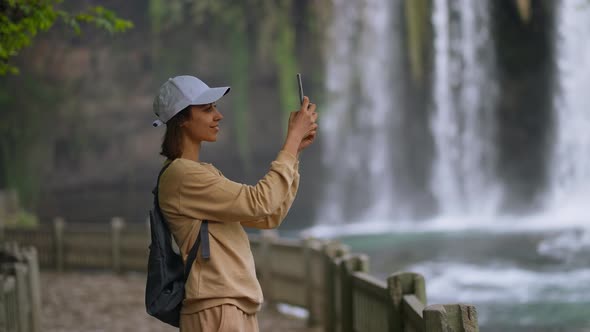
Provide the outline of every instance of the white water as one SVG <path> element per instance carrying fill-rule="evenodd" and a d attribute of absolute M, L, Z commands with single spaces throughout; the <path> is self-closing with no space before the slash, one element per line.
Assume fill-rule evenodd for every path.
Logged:
<path fill-rule="evenodd" d="M 585 306 L 590 296 L 590 269 L 585 268 L 563 271 L 541 272 L 533 271 L 513 266 L 504 266 L 500 264 L 484 266 L 460 263 L 439 263 L 430 262 L 413 265 L 409 269 L 423 275 L 427 279 L 428 295 L 438 303 L 477 303 L 479 324 L 498 323 L 499 316 L 509 320 L 513 326 L 542 325 L 548 322 L 540 323 L 540 320 L 553 320 L 550 324 L 559 325 L 559 317 L 539 317 L 539 313 L 518 309 L 531 304 L 548 303 L 564 303 L 573 304 L 577 303 L 581 306 Z M 501 315 L 489 313 L 498 309 L 493 306 L 504 309 Z M 511 309 L 519 313 L 510 315 Z"/>
<path fill-rule="evenodd" d="M 496 301 L 508 303 L 512 302 L 523 303 L 541 300 L 545 301 L 586 302 L 590 296 L 590 269 L 580 269 L 564 271 L 539 272 L 508 265 L 492 264 L 485 266 L 460 263 L 441 263 L 429 262 L 414 265 L 407 268 L 428 278 L 428 294 L 445 303 L 455 303 L 492 302 Z"/>
<path fill-rule="evenodd" d="M 431 189 L 438 201 L 441 215 L 462 216 L 468 215 L 487 216 L 496 214 L 501 198 L 501 189 L 494 172 L 496 160 L 493 135 L 495 121 L 493 115 L 495 99 L 493 69 L 493 50 L 489 30 L 487 1 L 457 0 L 435 0 L 432 19 L 435 35 L 434 114 L 431 119 L 431 128 L 434 135 L 436 154 Z"/>
<path fill-rule="evenodd" d="M 566 231 L 587 230 L 588 224 L 577 220 L 565 222 L 556 222 L 556 215 L 542 215 L 527 217 L 505 217 L 500 218 L 494 217 L 483 218 L 463 217 L 438 217 L 427 221 L 417 222 L 413 220 L 398 220 L 395 224 L 389 219 L 366 221 L 337 226 L 325 224 L 316 225 L 301 231 L 301 235 L 322 238 L 336 238 L 350 236 L 371 235 L 391 233 L 441 232 L 451 232 L 480 231 L 489 232 L 490 236 L 494 234 L 513 233 L 520 233 L 524 232 L 535 233 L 549 231 Z M 570 244 L 576 248 L 590 246 L 590 236 L 580 238 Z"/>
<path fill-rule="evenodd" d="M 333 17 L 329 32 L 329 44 L 326 65 L 327 106 L 322 121 L 324 142 L 323 161 L 330 171 L 325 181 L 324 199 L 318 218 L 324 224 L 388 219 L 397 221 L 407 217 L 412 207 L 399 203 L 407 200 L 395 198 L 396 175 L 392 163 L 392 151 L 400 150 L 395 145 L 405 143 L 391 138 L 390 131 L 403 126 L 396 117 L 396 106 L 401 98 L 400 92 L 393 79 L 401 47 L 392 47 L 400 32 L 391 16 L 391 2 L 384 0 L 345 1 L 335 0 L 333 4 Z M 495 216 L 502 197 L 502 189 L 495 175 L 496 155 L 493 136 L 495 127 L 493 114 L 495 95 L 493 57 L 487 17 L 487 2 L 466 0 L 435 0 L 432 19 L 435 33 L 435 60 L 433 96 L 434 111 L 430 123 L 435 145 L 435 159 L 432 169 L 431 188 L 443 216 Z M 355 216 L 350 211 L 363 211 Z"/>
<path fill-rule="evenodd" d="M 405 223 L 415 227 L 461 229 L 476 227 L 489 228 L 495 227 L 522 229 L 588 227 L 590 223 L 586 206 L 590 199 L 590 101 L 587 90 L 590 85 L 590 44 L 582 42 L 590 33 L 590 4 L 585 0 L 559 1 L 556 17 L 556 57 L 558 64 L 556 79 L 554 144 L 547 158 L 550 172 L 545 204 L 535 215 L 517 219 L 504 219 L 499 210 L 504 188 L 496 176 L 497 152 L 494 146 L 495 120 L 493 114 L 496 96 L 493 44 L 490 37 L 488 1 L 454 0 L 433 0 L 432 22 L 434 31 L 433 108 L 430 125 L 434 140 L 435 154 L 430 188 L 439 206 L 439 215 L 418 225 L 407 217 L 406 209 L 396 197 L 396 181 L 391 154 L 401 142 L 391 139 L 387 131 L 407 125 L 396 122 L 395 104 L 401 96 L 393 81 L 392 67 L 400 64 L 396 59 L 400 56 L 392 45 L 400 38 L 391 15 L 391 4 L 384 0 L 345 1 L 333 0 L 334 12 L 329 34 L 329 52 L 326 59 L 327 100 L 326 111 L 322 114 L 323 161 L 329 170 L 325 182 L 324 200 L 317 219 L 324 225 L 348 223 L 354 230 L 359 224 L 367 233 L 372 233 L 370 225 L 377 225 L 374 230 L 386 230 L 391 222 L 402 228 Z M 350 210 L 362 212 L 352 216 Z"/>
<path fill-rule="evenodd" d="M 319 224 L 305 232 L 318 237 L 344 237 L 364 234 L 407 233 L 409 239 L 414 233 L 433 232 L 432 236 L 425 239 L 425 243 L 439 234 L 484 232 L 490 239 L 477 244 L 491 249 L 476 259 L 441 255 L 438 260 L 415 262 L 404 270 L 421 273 L 426 277 L 429 303 L 473 303 L 477 305 L 481 323 L 486 321 L 524 326 L 564 326 L 560 320 L 576 319 L 532 308 L 539 304 L 552 311 L 564 304 L 578 305 L 574 311 L 582 313 L 590 297 L 590 260 L 590 220 L 587 206 L 590 199 L 590 44 L 584 42 L 590 34 L 590 3 L 586 0 L 565 0 L 558 3 L 556 44 L 557 76 L 558 89 L 555 98 L 555 144 L 546 161 L 551 162 L 546 207 L 534 215 L 514 218 L 498 215 L 503 189 L 494 173 L 496 158 L 494 146 L 494 98 L 493 56 L 485 7 L 488 2 L 467 0 L 435 0 L 432 18 L 435 32 L 434 107 L 431 123 L 437 155 L 433 169 L 432 190 L 441 208 L 439 216 L 423 222 L 382 214 L 344 225 Z M 360 144 L 368 143 L 355 137 L 347 141 L 343 130 L 358 118 L 350 118 L 348 97 L 354 89 L 353 76 L 359 75 L 351 64 L 358 54 L 351 42 L 358 26 L 359 5 L 341 1 L 335 2 L 339 26 L 332 38 L 338 37 L 340 62 L 329 64 L 328 74 L 330 90 L 333 95 L 329 120 L 334 126 L 326 136 L 334 135 L 328 149 L 338 155 L 337 146 L 363 150 L 370 145 L 354 145 L 351 141 L 355 140 Z M 515 235 L 506 233 L 520 233 L 524 242 L 502 258 L 496 257 L 496 238 Z M 333 181 L 331 215 L 337 215 L 344 208 L 337 197 L 346 193 Z M 364 162 L 356 156 L 331 157 L 332 165 L 359 165 Z M 383 242 L 383 251 L 377 262 L 386 258 L 389 243 Z M 504 310 L 502 318 L 494 314 L 494 310 Z M 389 273 L 398 268 L 393 262 L 390 270 L 380 272 Z M 480 249 L 464 247 L 466 253 Z M 351 174 L 359 169 L 344 167 Z"/>
<path fill-rule="evenodd" d="M 590 34 L 590 3 L 585 0 L 569 0 L 559 2 L 560 6 L 557 18 L 556 50 L 558 87 L 555 97 L 555 142 L 550 159 L 551 164 L 550 169 L 551 173 L 547 199 L 550 213 L 588 223 L 590 219 L 587 206 L 590 201 L 590 96 L 589 92 L 590 82 L 590 43 L 585 42 Z"/>
<path fill-rule="evenodd" d="M 333 0 L 333 17 L 329 33 L 329 53 L 326 60 L 327 105 L 321 121 L 324 141 L 323 161 L 331 172 L 327 175 L 324 195 L 325 199 L 318 219 L 325 223 L 338 223 L 351 218 L 346 201 L 365 202 L 357 211 L 363 211 L 355 217 L 362 220 L 365 216 L 390 218 L 396 214 L 391 202 L 395 201 L 393 190 L 393 175 L 391 171 L 391 152 L 395 147 L 388 138 L 394 96 L 390 73 L 394 56 L 390 49 L 391 32 L 390 1 L 384 0 L 373 0 L 355 1 Z"/>

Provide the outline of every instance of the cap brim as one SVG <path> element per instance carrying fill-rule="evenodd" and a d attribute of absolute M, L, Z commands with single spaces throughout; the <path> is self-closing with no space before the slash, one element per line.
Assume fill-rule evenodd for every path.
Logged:
<path fill-rule="evenodd" d="M 211 88 L 205 91 L 196 98 L 190 103 L 193 105 L 202 105 L 212 103 L 218 100 L 225 95 L 230 92 L 230 87 L 219 87 L 215 88 Z"/>

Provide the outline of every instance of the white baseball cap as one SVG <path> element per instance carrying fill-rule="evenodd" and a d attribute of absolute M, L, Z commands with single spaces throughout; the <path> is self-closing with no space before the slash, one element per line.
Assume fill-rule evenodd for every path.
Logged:
<path fill-rule="evenodd" d="M 165 123 L 186 107 L 190 105 L 202 105 L 212 103 L 218 100 L 230 91 L 230 87 L 219 87 L 211 88 L 201 80 L 193 76 L 185 75 L 169 78 L 160 88 L 158 93 L 155 98 L 153 104 L 153 109 L 158 119 L 151 123 L 155 128 Z"/>

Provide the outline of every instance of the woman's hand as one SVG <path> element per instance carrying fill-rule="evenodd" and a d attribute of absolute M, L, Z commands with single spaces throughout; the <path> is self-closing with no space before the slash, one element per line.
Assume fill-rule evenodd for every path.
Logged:
<path fill-rule="evenodd" d="M 299 153 L 311 145 L 314 141 L 316 136 L 316 132 L 315 131 L 313 132 L 305 138 L 304 138 L 300 144 L 298 149 L 298 153 Z"/>
<path fill-rule="evenodd" d="M 315 127 L 315 129 L 310 132 L 301 142 L 298 148 L 298 153 L 299 153 L 311 145 L 312 145 L 315 140 L 317 134 L 317 130 L 318 126 L 316 122 Z M 314 118 L 314 122 L 317 121 L 317 116 L 318 116 L 317 112 L 313 112 Z M 315 104 L 314 106 L 314 110 L 315 108 Z"/>
<path fill-rule="evenodd" d="M 303 103 L 299 111 L 290 113 L 289 123 L 287 137 L 283 149 L 295 155 L 313 143 L 316 135 L 318 126 L 315 122 L 317 121 L 316 105 L 309 102 L 309 97 L 304 97 Z"/>

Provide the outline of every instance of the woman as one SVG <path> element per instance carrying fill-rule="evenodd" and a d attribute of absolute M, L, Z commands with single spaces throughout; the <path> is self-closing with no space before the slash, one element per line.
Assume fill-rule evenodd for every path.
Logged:
<path fill-rule="evenodd" d="M 247 235 L 242 227 L 251 227 L 263 229 L 278 227 L 286 215 L 295 197 L 299 185 L 298 154 L 313 143 L 316 136 L 317 120 L 316 106 L 306 96 L 299 111 L 291 113 L 286 139 L 282 148 L 267 174 L 254 186 L 250 186 L 233 182 L 224 177 L 213 165 L 198 161 L 202 142 L 215 142 L 220 129 L 219 124 L 223 117 L 214 103 L 230 91 L 230 87 L 210 88 L 198 78 L 190 76 L 179 76 L 170 79 L 162 85 L 154 102 L 154 111 L 158 117 L 153 126 L 166 125 L 166 131 L 162 145 L 162 154 L 170 164 L 160 178 L 159 191 L 159 204 L 182 255 L 185 265 L 189 250 L 195 242 L 203 221 L 208 221 L 210 259 L 203 259 L 200 248 L 185 287 L 185 298 L 181 312 L 180 331 L 258 331 L 257 315 L 263 300 L 262 292 L 256 277 L 254 263 Z"/>

